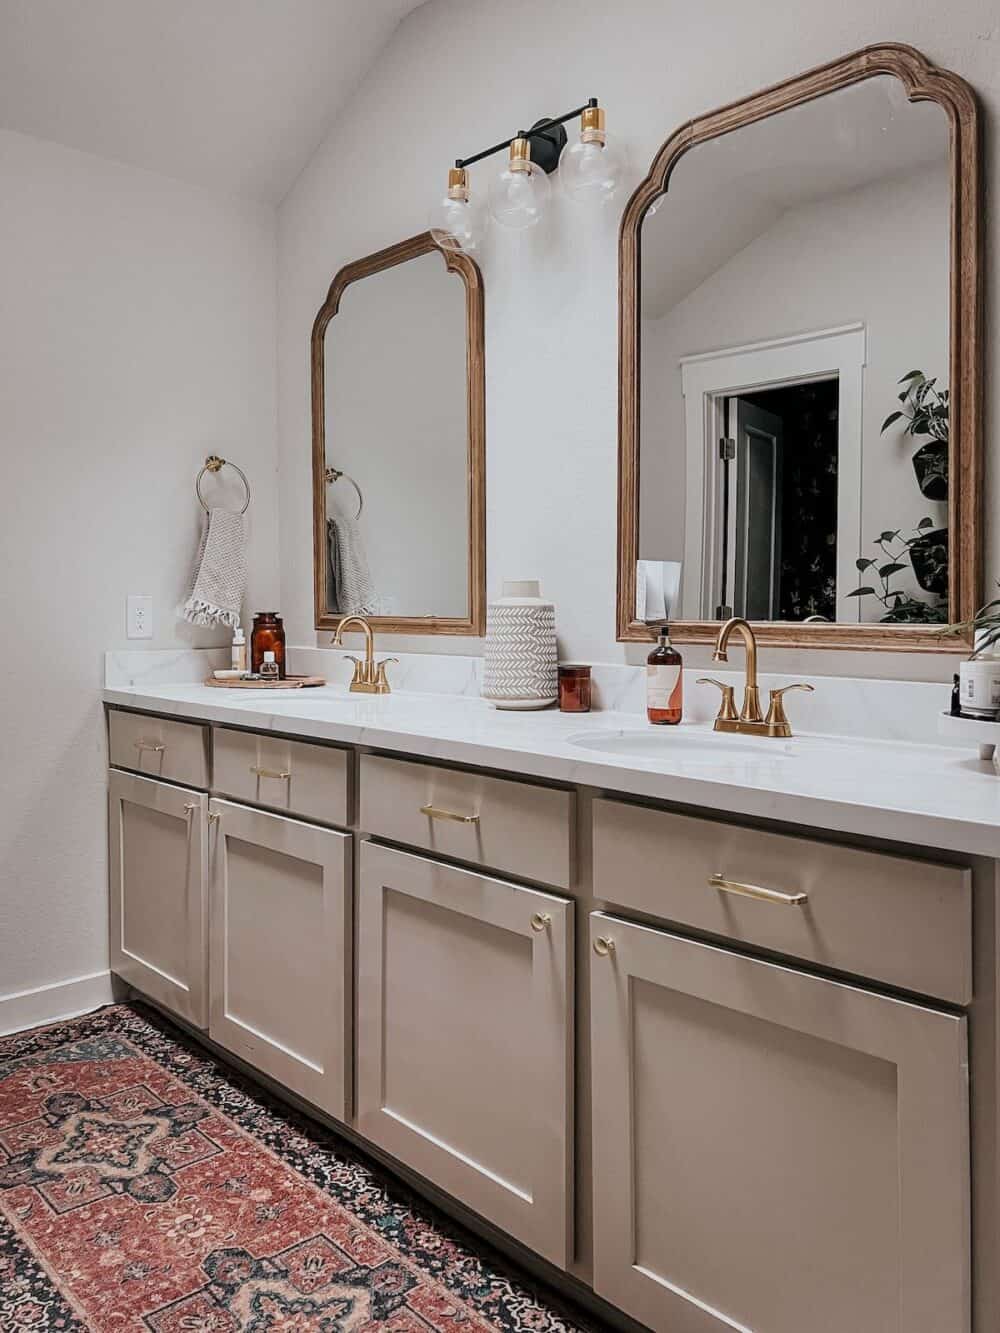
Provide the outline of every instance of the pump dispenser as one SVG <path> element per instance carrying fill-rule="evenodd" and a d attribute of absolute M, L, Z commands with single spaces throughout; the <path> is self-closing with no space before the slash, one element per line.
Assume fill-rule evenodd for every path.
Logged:
<path fill-rule="evenodd" d="M 667 624 L 659 625 L 659 635 L 657 645 L 647 657 L 646 678 L 647 716 L 650 723 L 658 725 L 677 725 L 682 719 L 683 672 L 682 657 L 671 644 Z"/>

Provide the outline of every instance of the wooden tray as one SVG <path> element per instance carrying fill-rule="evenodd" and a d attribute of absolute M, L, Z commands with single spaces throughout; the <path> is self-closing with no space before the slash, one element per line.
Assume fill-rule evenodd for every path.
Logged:
<path fill-rule="evenodd" d="M 218 679 L 213 676 L 206 679 L 203 684 L 215 688 L 242 689 L 263 689 L 267 690 L 308 688 L 323 686 L 327 683 L 325 678 L 318 676 L 288 676 L 284 680 L 270 681 L 256 681 L 233 678 Z"/>

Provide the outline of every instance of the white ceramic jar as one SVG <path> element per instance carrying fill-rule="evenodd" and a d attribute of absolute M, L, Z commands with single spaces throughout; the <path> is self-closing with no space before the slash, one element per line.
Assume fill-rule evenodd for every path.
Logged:
<path fill-rule="evenodd" d="M 554 604 L 541 598 L 538 580 L 503 581 L 501 598 L 488 604 L 482 691 L 482 697 L 497 709 L 535 709 L 547 707 L 556 702 L 558 694 L 557 659 Z"/>

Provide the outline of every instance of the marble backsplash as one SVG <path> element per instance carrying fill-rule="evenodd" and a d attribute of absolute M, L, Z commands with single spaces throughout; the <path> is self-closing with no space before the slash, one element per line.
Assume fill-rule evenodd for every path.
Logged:
<path fill-rule="evenodd" d="M 950 743 L 938 734 L 937 716 L 949 707 L 950 689 L 945 684 L 829 676 L 793 676 L 760 672 L 761 695 L 766 702 L 766 690 L 802 680 L 814 685 L 814 693 L 797 692 L 786 696 L 786 708 L 794 728 L 801 732 L 937 745 Z M 164 651 L 119 651 L 106 653 L 106 683 L 109 687 L 201 682 L 213 669 L 229 666 L 229 649 Z M 401 653 L 389 669 L 394 691 L 478 697 L 482 657 L 422 653 Z M 596 663 L 593 668 L 594 709 L 644 716 L 645 709 L 645 669 L 641 666 Z M 294 646 L 288 650 L 290 668 L 297 673 L 323 675 L 332 685 L 348 685 L 354 667 L 344 651 L 335 649 Z M 696 684 L 702 670 L 685 670 L 685 719 L 710 722 L 718 709 L 719 692 L 712 686 Z M 713 677 L 736 685 L 738 701 L 743 679 L 742 670 L 712 670 Z"/>

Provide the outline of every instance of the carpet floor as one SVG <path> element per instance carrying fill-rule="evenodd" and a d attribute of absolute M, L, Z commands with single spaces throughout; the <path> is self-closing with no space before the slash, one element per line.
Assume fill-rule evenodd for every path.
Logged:
<path fill-rule="evenodd" d="M 112 1006 L 86 1017 L 0 1039 L 0 1329 L 174 1333 L 352 1333 L 484 1333 L 489 1330 L 571 1333 L 597 1327 L 582 1320 L 333 1134 L 269 1097 L 263 1089 L 228 1069 L 154 1013 L 139 1006 Z"/>

